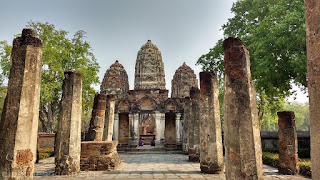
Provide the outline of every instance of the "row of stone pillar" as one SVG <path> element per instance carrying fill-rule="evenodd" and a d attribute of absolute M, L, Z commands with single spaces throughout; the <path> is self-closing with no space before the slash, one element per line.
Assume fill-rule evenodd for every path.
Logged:
<path fill-rule="evenodd" d="M 23 29 L 22 36 L 14 39 L 12 53 L 12 65 L 9 78 L 7 94 L 0 123 L 0 179 L 33 179 L 34 165 L 36 157 L 36 149 L 38 129 L 41 78 L 42 56 L 42 41 L 36 37 L 36 32 L 31 29 Z M 65 78 L 63 82 L 62 93 L 62 98 L 55 142 L 55 170 L 56 174 L 68 174 L 80 171 L 81 130 L 82 98 L 82 81 L 81 74 L 72 70 L 64 72 Z M 95 99 L 95 106 L 92 115 L 91 126 L 95 128 L 94 140 L 101 141 L 103 137 L 103 126 L 107 126 L 104 139 L 111 140 L 112 136 L 112 124 L 114 112 L 114 99 L 111 98 L 107 99 L 109 121 L 104 122 L 104 113 L 106 108 L 106 104 L 103 99 L 103 95 L 97 95 Z M 113 159 L 120 163 L 120 158 L 117 153 L 111 153 Z M 104 148 L 110 145 L 103 142 L 100 149 L 108 149 L 108 153 L 110 154 L 110 148 Z M 112 148 L 116 150 L 117 142 L 111 142 Z M 103 155 L 102 160 L 108 158 Z"/>
<path fill-rule="evenodd" d="M 249 52 L 243 44 L 241 40 L 236 38 L 229 38 L 224 41 L 223 46 L 225 53 L 224 61 L 225 65 L 224 84 L 224 136 L 225 158 L 225 173 L 227 179 L 263 179 L 262 162 L 262 152 L 257 108 L 253 83 L 251 78 Z M 185 104 L 184 121 L 182 143 L 183 141 L 183 152 L 189 154 L 189 161 L 200 161 L 200 167 L 202 172 L 207 173 L 219 173 L 223 172 L 223 148 L 220 117 L 219 94 L 219 87 L 216 74 L 212 72 L 200 72 L 200 91 L 193 88 L 190 91 L 190 99 L 186 97 Z M 297 140 L 294 123 L 294 116 L 293 112 L 279 112 L 279 142 L 280 146 L 279 155 L 280 164 L 279 171 L 286 174 L 296 174 L 299 170 L 297 152 Z"/>

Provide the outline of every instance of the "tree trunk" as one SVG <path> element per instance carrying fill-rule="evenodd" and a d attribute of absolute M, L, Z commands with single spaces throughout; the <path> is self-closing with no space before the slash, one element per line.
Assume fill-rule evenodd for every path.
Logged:
<path fill-rule="evenodd" d="M 264 123 L 263 124 L 264 110 L 265 112 L 264 101 L 263 99 L 260 95 L 260 102 L 261 110 L 259 112 L 260 116 L 259 119 L 261 123 L 260 126 L 261 124 L 261 129 L 263 129 Z"/>
<path fill-rule="evenodd" d="M 45 105 L 41 106 L 41 107 L 39 115 L 39 119 L 42 126 L 43 131 L 46 132 L 50 133 L 54 132 L 54 125 L 56 114 L 57 106 L 58 102 L 57 101 L 53 101 L 53 102 L 48 103 L 46 107 Z"/>

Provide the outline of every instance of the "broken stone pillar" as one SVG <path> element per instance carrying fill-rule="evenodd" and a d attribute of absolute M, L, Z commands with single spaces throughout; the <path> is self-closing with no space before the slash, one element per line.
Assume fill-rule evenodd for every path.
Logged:
<path fill-rule="evenodd" d="M 320 179 L 320 145 L 319 141 L 320 137 L 320 102 L 320 69 L 320 30 L 320 1 L 316 0 L 305 0 L 305 9 L 306 31 L 307 53 L 308 86 L 309 100 L 310 122 L 311 153 L 312 175 L 312 179 Z"/>
<path fill-rule="evenodd" d="M 279 165 L 278 169 L 280 173 L 284 174 L 293 175 L 299 174 L 298 149 L 298 145 L 297 136 L 294 117 L 296 117 L 295 116 L 294 112 L 290 111 L 283 111 L 277 113 L 278 117 L 278 123 L 279 131 L 278 129 L 279 143 Z"/>
<path fill-rule="evenodd" d="M 220 115 L 219 98 L 218 100 L 219 92 L 219 87 L 217 77 L 214 72 L 200 72 L 200 114 L 201 112 L 200 121 L 200 166 L 201 172 L 206 173 L 215 174 L 223 172 L 224 165 L 223 158 L 223 149 L 221 129 Z"/>
<path fill-rule="evenodd" d="M 112 141 L 113 133 L 114 123 L 115 115 L 114 117 L 115 105 L 115 96 L 113 95 L 107 95 L 106 106 L 107 106 L 106 111 L 106 115 L 104 127 L 103 140 L 108 141 Z"/>
<path fill-rule="evenodd" d="M 90 121 L 90 125 L 86 139 L 86 140 L 91 141 L 102 141 L 104 126 L 105 117 L 106 103 L 106 95 L 104 94 L 96 94 L 94 100 L 93 108 L 92 112 L 92 116 Z"/>
<path fill-rule="evenodd" d="M 80 160 L 81 138 L 81 125 L 82 103 L 82 80 L 81 73 L 77 72 L 73 70 L 69 70 L 64 72 L 65 78 L 63 82 L 62 92 L 62 96 L 60 112 L 56 136 L 55 153 L 55 172 L 62 175 L 71 174 L 75 173 L 80 171 Z"/>
<path fill-rule="evenodd" d="M 250 63 L 249 52 L 240 39 L 230 37 L 224 41 L 223 48 L 225 53 L 224 58 L 224 65 L 225 69 L 224 76 L 224 135 L 225 157 L 225 167 L 226 179 L 263 179 L 262 162 L 262 155 L 260 134 L 255 92 L 250 70 Z"/>
<path fill-rule="evenodd" d="M 189 130 L 189 147 L 188 151 L 189 155 L 189 161 L 194 162 L 199 162 L 200 150 L 199 151 L 200 139 L 200 90 L 197 88 L 192 87 L 190 91 L 190 96 L 191 106 L 190 110 L 191 114 L 189 124 L 190 129 Z"/>
<path fill-rule="evenodd" d="M 38 130 L 39 107 L 40 99 L 40 92 L 42 57 L 42 41 L 36 37 L 36 32 L 31 29 L 23 29 L 21 37 L 18 37 L 13 40 L 12 57 L 12 65 L 9 77 L 7 94 L 3 108 L 2 117 L 0 121 L 0 179 L 33 179 L 34 163 L 36 159 L 37 134 Z"/>
<path fill-rule="evenodd" d="M 190 99 L 191 98 L 187 97 L 183 100 L 185 100 L 184 105 L 183 123 L 182 142 L 182 150 L 184 154 L 188 154 L 189 144 L 189 130 L 190 112 Z"/>

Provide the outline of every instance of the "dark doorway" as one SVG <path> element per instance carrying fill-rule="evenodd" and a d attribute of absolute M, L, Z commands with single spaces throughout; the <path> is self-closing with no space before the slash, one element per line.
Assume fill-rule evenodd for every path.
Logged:
<path fill-rule="evenodd" d="M 122 146 L 127 146 L 129 141 L 129 114 L 127 113 L 119 113 L 119 145 Z"/>
<path fill-rule="evenodd" d="M 174 113 L 166 113 L 165 116 L 165 143 L 167 148 L 176 148 L 176 123 L 175 125 L 176 114 Z"/>

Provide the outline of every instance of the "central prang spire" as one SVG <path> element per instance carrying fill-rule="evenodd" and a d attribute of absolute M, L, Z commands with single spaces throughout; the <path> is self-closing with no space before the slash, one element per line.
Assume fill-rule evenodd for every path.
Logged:
<path fill-rule="evenodd" d="M 138 51 L 135 69 L 135 85 L 134 89 L 136 90 L 147 89 L 165 89 L 165 82 L 164 65 L 162 61 L 162 59 L 161 52 L 157 49 L 159 48 L 150 41 L 152 40 L 148 40 L 147 44 L 142 45 L 141 49 Z"/>

